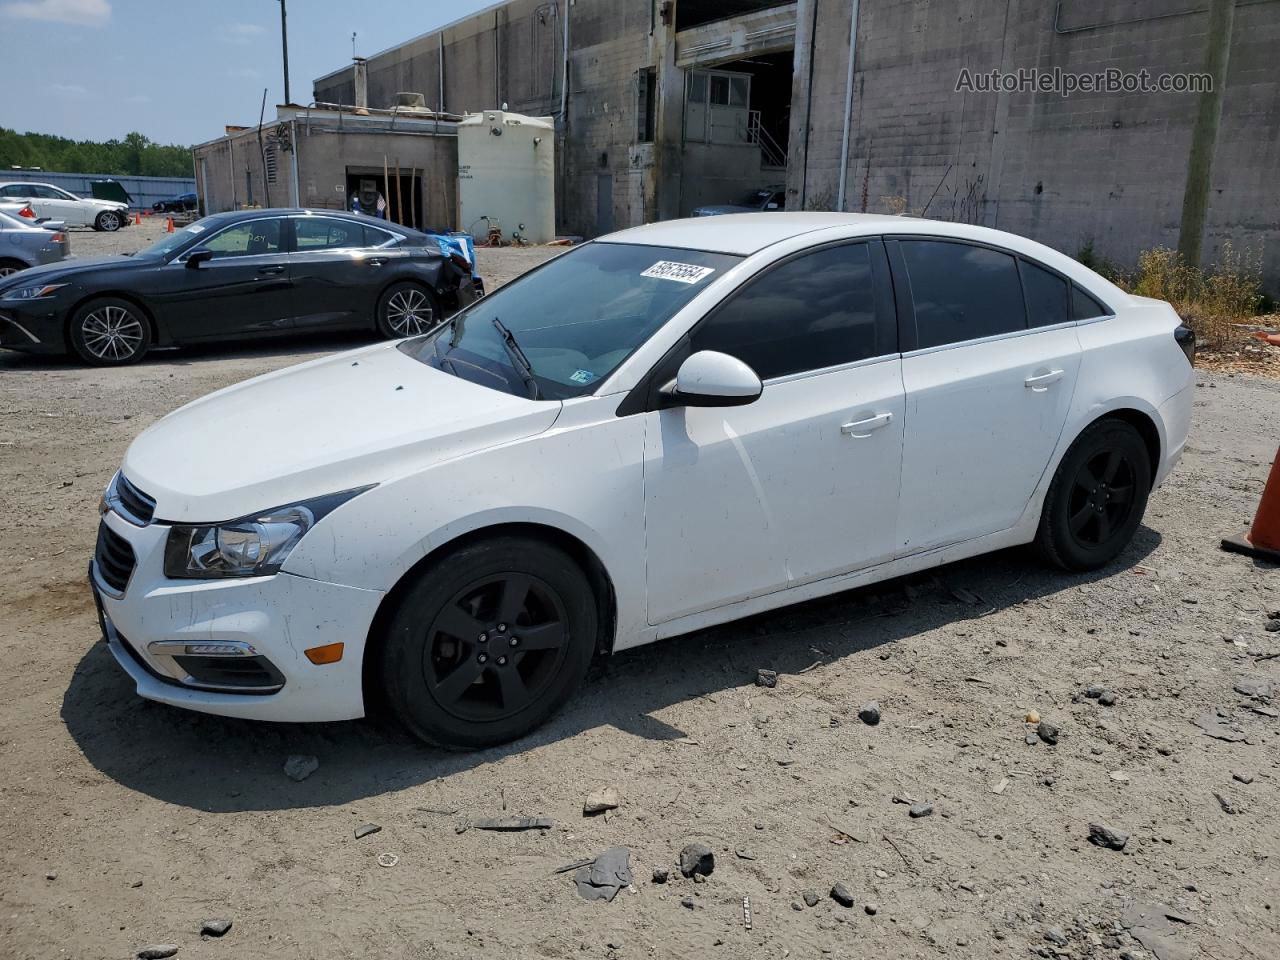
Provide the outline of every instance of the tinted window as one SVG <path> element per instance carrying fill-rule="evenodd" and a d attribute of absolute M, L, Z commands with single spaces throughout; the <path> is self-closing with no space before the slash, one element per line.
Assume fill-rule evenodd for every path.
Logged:
<path fill-rule="evenodd" d="M 936 241 L 902 240 L 900 246 L 906 263 L 914 305 L 919 349 L 1026 329 L 1026 319 L 1016 262 L 1011 255 L 968 244 Z"/>
<path fill-rule="evenodd" d="M 364 245 L 364 229 L 361 224 L 322 218 L 307 217 L 294 219 L 297 252 L 304 252 L 328 249 L 360 247 Z"/>
<path fill-rule="evenodd" d="M 1019 262 L 1025 296 L 1028 319 L 1032 328 L 1068 322 L 1068 284 L 1066 280 L 1024 260 Z"/>
<path fill-rule="evenodd" d="M 1077 321 L 1090 319 L 1102 316 L 1109 316 L 1111 312 L 1097 300 L 1077 286 L 1072 285 L 1072 319 Z"/>
<path fill-rule="evenodd" d="M 34 195 L 31 187 L 23 185 L 10 185 L 5 187 L 0 191 L 4 196 L 16 198 L 27 198 Z"/>
<path fill-rule="evenodd" d="M 214 252 L 215 258 L 223 258 L 269 254 L 279 252 L 281 219 L 264 219 L 235 225 L 214 236 L 202 246 Z"/>
<path fill-rule="evenodd" d="M 824 249 L 790 261 L 763 274 L 730 299 L 692 333 L 692 351 L 714 350 L 738 357 L 764 379 L 833 366 L 890 352 L 880 339 L 876 321 L 874 288 L 868 244 L 862 243 Z"/>
<path fill-rule="evenodd" d="M 50 187 L 37 185 L 30 188 L 30 195 L 42 199 L 69 199 L 66 195 Z"/>
<path fill-rule="evenodd" d="M 390 240 L 394 239 L 393 235 L 377 228 L 367 226 L 363 226 L 364 240 L 365 246 L 373 247 L 382 245 Z"/>

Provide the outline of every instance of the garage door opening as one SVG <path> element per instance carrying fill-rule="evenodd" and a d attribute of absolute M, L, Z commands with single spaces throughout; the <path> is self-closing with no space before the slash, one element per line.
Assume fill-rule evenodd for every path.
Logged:
<path fill-rule="evenodd" d="M 346 173 L 347 210 L 378 217 L 414 229 L 427 229 L 433 225 L 424 222 L 423 178 L 421 170 L 400 170 L 398 175 L 394 167 L 388 170 L 385 177 L 381 169 L 356 167 L 348 167 Z"/>

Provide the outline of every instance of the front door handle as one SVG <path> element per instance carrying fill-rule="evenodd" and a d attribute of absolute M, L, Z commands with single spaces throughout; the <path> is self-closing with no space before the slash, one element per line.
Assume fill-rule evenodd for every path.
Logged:
<path fill-rule="evenodd" d="M 1024 380 L 1025 387 L 1036 391 L 1040 391 L 1061 380 L 1064 374 L 1064 370 L 1051 370 L 1045 373 L 1031 376 Z"/>
<path fill-rule="evenodd" d="M 384 265 L 387 261 L 387 259 L 382 257 L 374 257 L 366 259 L 366 262 L 370 265 L 375 267 Z"/>
<path fill-rule="evenodd" d="M 275 276 L 283 273 L 286 267 L 277 265 L 275 266 L 265 266 L 258 269 L 257 273 L 262 276 Z"/>
<path fill-rule="evenodd" d="M 882 413 L 860 420 L 848 422 L 841 425 L 841 434 L 848 436 L 861 437 L 886 426 L 891 422 L 893 416 L 891 412 Z"/>

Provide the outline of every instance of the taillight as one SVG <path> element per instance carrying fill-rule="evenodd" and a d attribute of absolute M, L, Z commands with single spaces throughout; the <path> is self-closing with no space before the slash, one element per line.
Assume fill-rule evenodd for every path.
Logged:
<path fill-rule="evenodd" d="M 453 264 L 465 273 L 471 274 L 472 265 L 466 258 L 455 252 L 450 252 L 450 259 Z"/>
<path fill-rule="evenodd" d="M 1184 324 L 1180 324 L 1174 331 L 1174 336 L 1178 345 L 1182 350 L 1189 363 L 1194 367 L 1196 354 L 1196 339 L 1194 331 Z"/>
<path fill-rule="evenodd" d="M 65 233 L 59 232 L 52 233 L 52 242 L 61 244 L 67 242 L 67 237 Z"/>
<path fill-rule="evenodd" d="M 22 208 L 18 213 L 19 216 L 31 219 L 36 219 L 36 215 L 33 209 L 28 205 Z"/>

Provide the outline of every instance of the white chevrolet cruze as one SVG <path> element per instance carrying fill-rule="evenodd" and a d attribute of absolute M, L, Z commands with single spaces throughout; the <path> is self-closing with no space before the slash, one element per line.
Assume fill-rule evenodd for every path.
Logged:
<path fill-rule="evenodd" d="M 90 573 L 109 647 L 144 697 L 195 710 L 265 720 L 312 721 L 356 718 L 381 701 L 419 738 L 455 747 L 482 747 L 521 736 L 571 697 L 594 656 L 1012 545 L 1034 542 L 1050 562 L 1071 570 L 1093 569 L 1117 557 L 1141 521 L 1149 492 L 1173 467 L 1184 447 L 1192 405 L 1194 340 L 1168 304 L 1127 294 L 1070 258 L 1029 240 L 979 227 L 885 216 L 768 213 L 668 222 L 618 232 L 545 263 L 424 335 L 304 363 L 218 391 L 167 416 L 138 436 L 103 498 L 100 531 Z"/>

